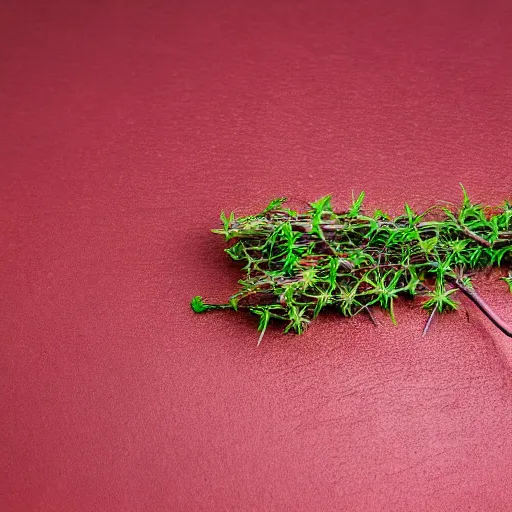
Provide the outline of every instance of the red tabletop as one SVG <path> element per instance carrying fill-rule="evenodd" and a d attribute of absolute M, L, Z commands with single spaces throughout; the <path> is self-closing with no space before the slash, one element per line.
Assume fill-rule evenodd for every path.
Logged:
<path fill-rule="evenodd" d="M 397 302 L 397 327 L 378 310 L 378 329 L 365 316 L 348 320 L 331 314 L 318 319 L 302 337 L 282 334 L 282 326 L 272 326 L 258 348 L 257 319 L 232 312 L 193 315 L 188 302 L 197 293 L 210 300 L 224 300 L 237 289 L 238 269 L 223 251 L 223 239 L 211 233 L 223 208 L 241 214 L 257 213 L 274 196 L 290 196 L 298 206 L 331 192 L 338 208 L 348 205 L 352 192 L 367 191 L 367 206 L 399 213 L 405 200 L 419 210 L 438 200 L 460 202 L 460 181 L 474 200 L 495 205 L 512 196 L 512 9 L 509 1 L 357 2 L 58 1 L 47 2 L 4 0 L 0 8 L 0 86 L 2 135 L 0 139 L 0 319 L 1 345 L 0 511 L 461 511 L 510 511 L 512 496 L 512 343 L 463 297 L 461 311 L 437 318 L 427 338 L 420 338 L 426 315 L 417 303 Z M 512 298 L 493 272 L 476 279 L 483 296 L 510 321 Z"/>

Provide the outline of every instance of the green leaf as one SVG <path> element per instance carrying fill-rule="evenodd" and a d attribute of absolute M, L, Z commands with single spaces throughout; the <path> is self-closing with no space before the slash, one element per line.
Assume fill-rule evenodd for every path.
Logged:
<path fill-rule="evenodd" d="M 357 214 L 358 215 L 365 196 L 365 192 L 363 190 L 355 201 L 353 198 L 353 203 L 347 215 L 349 217 L 357 217 Z"/>
<path fill-rule="evenodd" d="M 283 267 L 283 272 L 289 275 L 294 273 L 293 272 L 293 271 L 299 258 L 299 256 L 292 251 L 291 251 L 287 253 Z"/>
<path fill-rule="evenodd" d="M 259 316 L 260 316 L 260 321 L 258 327 L 258 331 L 260 331 L 264 330 L 267 326 L 270 319 L 270 313 L 269 309 L 265 308 L 251 308 L 250 311 Z"/>
<path fill-rule="evenodd" d="M 307 269 L 302 272 L 302 281 L 305 289 L 313 285 L 317 280 L 317 272 L 316 268 L 312 267 Z"/>
<path fill-rule="evenodd" d="M 229 303 L 233 309 L 234 311 L 238 311 L 238 303 L 239 299 L 236 297 L 232 297 L 229 301 Z"/>
<path fill-rule="evenodd" d="M 457 218 L 455 216 L 451 210 L 445 207 L 443 207 L 442 210 L 445 214 L 454 224 L 458 224 Z"/>
<path fill-rule="evenodd" d="M 290 222 L 286 222 L 281 225 L 281 230 L 280 234 L 287 243 L 288 248 L 289 247 L 293 246 L 300 237 L 301 237 L 302 233 L 298 231 L 294 231 Z"/>
<path fill-rule="evenodd" d="M 280 209 L 283 203 L 287 201 L 287 197 L 282 197 L 280 198 L 276 198 L 272 200 L 271 201 L 267 207 L 263 210 L 263 213 L 267 213 L 267 212 Z"/>
<path fill-rule="evenodd" d="M 225 231 L 229 230 L 230 226 L 233 222 L 235 219 L 234 212 L 231 212 L 229 218 L 226 215 L 224 211 L 222 211 L 220 215 L 220 218 L 223 224 L 223 225 Z"/>
<path fill-rule="evenodd" d="M 317 212 L 321 213 L 325 211 L 330 212 L 332 212 L 332 208 L 330 202 L 331 204 L 332 197 L 331 195 L 327 195 L 323 197 L 314 202 L 310 203 L 310 205 L 312 208 L 313 212 L 317 213 Z"/>
<path fill-rule="evenodd" d="M 261 333 L 261 334 L 258 340 L 257 346 L 259 346 L 261 342 L 266 330 L 269 323 L 270 317 L 270 309 L 261 307 L 259 308 L 250 308 L 251 312 L 261 317 L 257 328 Z"/>
<path fill-rule="evenodd" d="M 201 296 L 195 296 L 192 300 L 191 302 L 191 306 L 194 312 L 199 313 L 205 312 L 209 309 L 207 305 L 205 305 Z"/>
<path fill-rule="evenodd" d="M 224 250 L 227 254 L 229 254 L 232 259 L 236 261 L 242 260 L 245 258 L 244 247 L 243 243 L 239 240 L 236 244 L 231 247 Z"/>
<path fill-rule="evenodd" d="M 510 245 L 493 252 L 492 255 L 492 263 L 498 265 L 499 267 L 504 256 L 510 254 L 512 257 L 512 245 Z"/>
<path fill-rule="evenodd" d="M 421 282 L 419 278 L 416 270 L 414 266 L 412 266 L 408 269 L 409 275 L 409 277 L 407 285 L 406 284 L 405 289 L 410 295 L 415 296 L 416 294 L 416 290 L 419 285 Z"/>
<path fill-rule="evenodd" d="M 379 228 L 379 224 L 376 220 L 372 218 L 368 218 L 368 223 L 370 228 L 368 232 L 366 234 L 366 238 L 371 239 L 372 236 L 377 232 Z"/>
<path fill-rule="evenodd" d="M 428 310 L 432 310 L 437 307 L 437 309 L 440 313 L 447 310 L 454 310 L 458 308 L 458 303 L 450 297 L 458 290 L 456 288 L 450 289 L 446 289 L 444 285 L 438 280 L 436 283 L 435 290 L 426 296 L 430 298 L 423 303 L 423 308 Z"/>
<path fill-rule="evenodd" d="M 363 264 L 376 265 L 376 260 L 368 253 L 361 249 L 355 249 L 350 251 L 347 259 L 357 267 Z"/>
<path fill-rule="evenodd" d="M 451 248 L 453 252 L 457 253 L 461 253 L 466 247 L 469 243 L 469 239 L 463 239 L 461 240 L 457 239 L 451 243 Z"/>
<path fill-rule="evenodd" d="M 463 202 L 462 207 L 465 208 L 469 207 L 471 206 L 471 202 L 465 188 L 462 183 L 459 183 L 463 193 Z"/>
<path fill-rule="evenodd" d="M 464 276 L 460 281 L 462 284 L 468 288 L 473 288 L 473 284 L 471 278 L 468 276 Z"/>
<path fill-rule="evenodd" d="M 297 334 L 302 334 L 309 321 L 304 315 L 307 305 L 301 309 L 295 305 L 290 305 L 288 310 L 288 314 L 290 321 L 284 330 L 285 333 L 289 332 L 292 328 Z"/>
<path fill-rule="evenodd" d="M 300 283 L 294 282 L 293 283 L 287 284 L 283 287 L 283 297 L 287 305 L 293 304 L 294 300 L 294 296 L 299 284 Z"/>
<path fill-rule="evenodd" d="M 329 299 L 329 295 L 327 294 L 322 294 L 318 297 L 312 317 L 316 318 L 321 311 L 327 304 Z"/>
<path fill-rule="evenodd" d="M 375 220 L 385 220 L 387 221 L 391 219 L 390 215 L 380 209 L 376 209 L 373 216 Z"/>
<path fill-rule="evenodd" d="M 469 260 L 471 267 L 475 267 L 477 263 L 477 262 L 481 255 L 483 251 L 482 247 L 476 247 L 470 257 Z"/>
<path fill-rule="evenodd" d="M 324 212 L 332 213 L 331 201 L 331 197 L 332 196 L 328 195 L 321 198 L 315 202 L 310 203 L 312 210 L 311 227 L 312 225 L 311 233 L 317 235 L 321 238 L 324 238 L 320 223 L 322 219 Z"/>
<path fill-rule="evenodd" d="M 426 254 L 430 254 L 433 250 L 438 242 L 438 238 L 439 237 L 435 236 L 434 237 L 423 240 L 420 241 L 419 244 L 422 249 Z"/>
<path fill-rule="evenodd" d="M 404 205 L 404 209 L 407 215 L 408 221 L 409 221 L 409 225 L 412 226 L 415 224 L 415 218 L 416 216 L 414 212 L 406 202 Z"/>
<path fill-rule="evenodd" d="M 337 282 L 337 274 L 340 263 L 340 262 L 339 258 L 330 257 L 329 260 L 329 290 L 331 291 L 335 289 Z"/>
<path fill-rule="evenodd" d="M 499 234 L 498 217 L 493 217 L 488 223 L 488 224 L 492 231 L 492 233 L 488 238 L 489 242 L 493 243 L 499 238 Z"/>
<path fill-rule="evenodd" d="M 231 212 L 229 217 L 226 216 L 223 210 L 220 215 L 220 219 L 223 224 L 223 230 L 217 229 L 212 229 L 211 231 L 217 234 L 221 234 L 225 236 L 226 240 L 230 240 L 230 239 L 235 237 L 236 235 L 231 231 L 231 227 L 234 221 L 235 221 L 235 217 L 234 212 Z"/>

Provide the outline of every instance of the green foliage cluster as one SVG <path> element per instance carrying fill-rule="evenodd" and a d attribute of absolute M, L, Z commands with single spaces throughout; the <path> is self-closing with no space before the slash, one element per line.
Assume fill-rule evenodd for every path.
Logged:
<path fill-rule="evenodd" d="M 200 296 L 193 298 L 191 305 L 196 312 L 225 308 L 248 310 L 259 317 L 260 341 L 271 319 L 286 322 L 285 332 L 302 333 L 324 308 L 333 308 L 348 318 L 365 310 L 371 317 L 370 307 L 379 306 L 389 312 L 392 322 L 396 323 L 393 305 L 399 295 L 413 297 L 418 294 L 424 297 L 423 307 L 431 312 L 427 328 L 434 313 L 457 309 L 455 282 L 467 289 L 472 288 L 471 277 L 473 271 L 490 266 L 512 267 L 512 204 L 506 201 L 499 207 L 491 208 L 472 203 L 463 187 L 463 204 L 457 209 L 437 204 L 418 214 L 406 203 L 402 214 L 393 218 L 379 209 L 369 215 L 363 211 L 364 191 L 355 199 L 346 211 L 336 213 L 331 206 L 331 195 L 310 203 L 308 211 L 300 213 L 285 207 L 286 198 L 275 199 L 259 214 L 238 218 L 232 213 L 228 216 L 221 214 L 223 228 L 211 231 L 225 236 L 230 245 L 226 250 L 231 258 L 243 264 L 244 278 L 239 281 L 241 288 L 226 304 L 205 304 Z M 504 279 L 512 289 L 512 272 Z"/>

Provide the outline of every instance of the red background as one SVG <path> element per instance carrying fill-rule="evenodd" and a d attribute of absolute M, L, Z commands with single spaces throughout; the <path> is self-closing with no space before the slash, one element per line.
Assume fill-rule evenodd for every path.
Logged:
<path fill-rule="evenodd" d="M 237 287 L 238 271 L 223 252 L 222 238 L 210 233 L 222 208 L 246 215 L 258 211 L 274 196 L 288 195 L 299 203 L 331 192 L 339 208 L 347 205 L 352 192 L 367 191 L 368 207 L 399 213 L 405 200 L 419 210 L 438 200 L 459 202 L 461 181 L 473 199 L 494 205 L 511 196 L 512 9 L 509 1 L 222 2 L 116 1 L 45 2 L 4 0 L 0 8 L 1 102 L 1 347 L 0 509 L 4 511 L 235 511 L 510 510 L 512 495 L 512 391 L 510 342 L 464 299 L 461 311 L 437 318 L 427 339 L 419 337 L 427 315 L 415 304 L 397 304 L 397 328 L 379 311 L 380 329 L 364 317 L 347 320 L 334 316 L 321 317 L 303 337 L 286 336 L 274 326 L 257 349 L 256 320 L 232 312 L 194 316 L 188 304 L 193 294 L 224 301 Z M 477 280 L 484 296 L 510 321 L 511 297 L 494 273 Z"/>

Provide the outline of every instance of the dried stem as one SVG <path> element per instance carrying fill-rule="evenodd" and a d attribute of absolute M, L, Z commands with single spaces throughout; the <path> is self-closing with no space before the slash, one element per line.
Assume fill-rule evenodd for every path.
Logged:
<path fill-rule="evenodd" d="M 484 300 L 473 288 L 470 288 L 458 281 L 454 279 L 453 284 L 467 296 L 487 317 L 492 323 L 508 336 L 512 338 L 512 325 L 508 323 L 497 314 Z"/>

